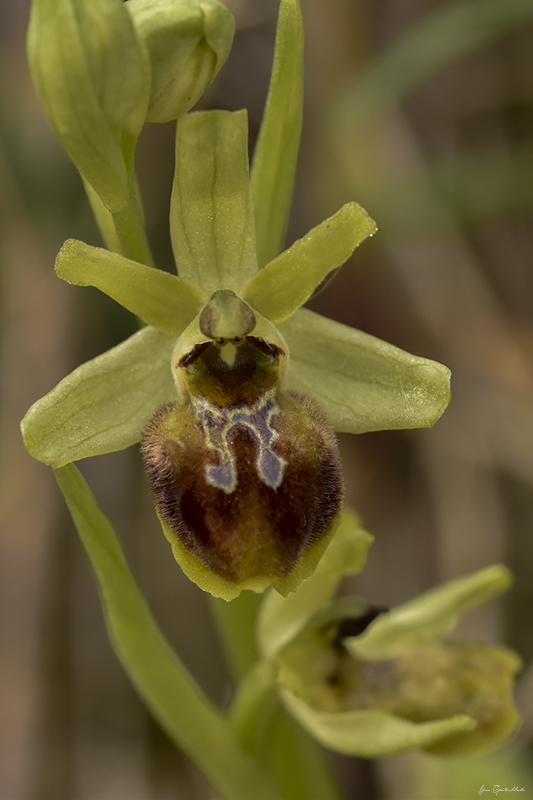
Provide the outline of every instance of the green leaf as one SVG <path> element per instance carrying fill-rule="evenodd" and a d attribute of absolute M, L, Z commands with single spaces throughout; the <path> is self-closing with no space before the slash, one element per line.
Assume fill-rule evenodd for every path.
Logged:
<path fill-rule="evenodd" d="M 257 270 L 253 213 L 248 174 L 247 131 L 247 112 L 208 111 L 188 114 L 178 120 L 176 138 L 176 164 L 171 203 L 171 229 L 172 243 L 178 272 L 181 277 L 198 285 L 209 297 L 215 290 L 228 289 L 237 292 L 245 281 Z"/>
<path fill-rule="evenodd" d="M 251 183 L 255 214 L 258 259 L 261 267 L 282 252 L 291 206 L 302 124 L 303 108 L 303 49 L 304 41 L 302 19 L 298 0 L 281 0 L 279 11 L 272 75 L 265 109 L 253 160 Z"/>
<path fill-rule="evenodd" d="M 163 332 L 179 336 L 201 309 L 206 299 L 195 285 L 168 273 L 136 262 L 102 248 L 93 247 L 76 240 L 67 240 L 57 256 L 55 270 L 60 278 L 80 286 L 94 286 L 104 292 L 147 323 Z"/>
<path fill-rule="evenodd" d="M 344 645 L 358 658 L 372 660 L 388 658 L 417 646 L 447 636 L 465 613 L 509 588 L 513 581 L 511 572 L 504 566 L 495 565 L 472 574 L 446 583 L 380 616 L 359 636 L 345 640 Z"/>
<path fill-rule="evenodd" d="M 98 506 L 91 492 L 76 467 L 70 465 L 56 471 L 57 480 L 96 575 L 110 636 L 118 657 L 149 709 L 172 740 L 202 769 L 221 797 L 231 800 L 254 797 L 260 800 L 276 800 L 279 796 L 268 777 L 240 747 L 229 725 L 205 696 L 172 650 L 156 623 L 132 575 L 120 544 L 112 527 Z"/>
<path fill-rule="evenodd" d="M 290 354 L 287 388 L 304 392 L 313 396 L 326 412 L 333 427 L 339 431 L 358 433 L 378 430 L 429 427 L 440 417 L 450 401 L 449 370 L 439 363 L 411 355 L 379 339 L 302 308 L 290 319 L 280 324 L 278 328 L 288 343 Z"/>
<path fill-rule="evenodd" d="M 148 326 L 136 333 L 124 342 L 76 369 L 29 409 L 21 424 L 25 445 L 33 457 L 54 467 L 60 467 L 72 461 L 123 449 L 140 440 L 142 431 L 157 408 L 165 402 L 176 398 L 176 390 L 171 372 L 171 356 L 177 340 Z"/>
<path fill-rule="evenodd" d="M 286 319 L 305 303 L 328 274 L 343 264 L 361 242 L 376 231 L 376 224 L 357 203 L 348 203 L 333 216 L 321 223 L 251 278 L 241 291 L 241 296 L 252 306 L 275 323 Z"/>
<path fill-rule="evenodd" d="M 114 212 L 126 206 L 129 194 L 128 166 L 121 148 L 123 136 L 137 138 L 144 122 L 147 109 L 150 77 L 147 56 L 137 40 L 131 21 L 122 3 L 116 0 L 33 0 L 28 33 L 28 54 L 33 80 L 48 118 L 58 137 L 84 178 L 94 187 L 108 209 Z"/>
<path fill-rule="evenodd" d="M 469 715 L 456 715 L 442 720 L 418 723 L 407 720 L 386 712 L 370 710 L 366 711 L 324 712 L 316 710 L 299 699 L 291 690 L 281 688 L 281 696 L 286 706 L 302 725 L 325 746 L 348 755 L 370 758 L 390 755 L 408 750 L 427 747 L 449 736 L 474 729 L 477 724 Z"/>
<path fill-rule="evenodd" d="M 359 526 L 359 521 L 351 511 L 344 510 L 337 531 L 313 574 L 294 592 L 286 597 L 282 597 L 277 592 L 270 590 L 263 601 L 259 615 L 257 632 L 259 647 L 264 658 L 271 660 L 302 630 L 314 614 L 326 605 L 333 597 L 342 578 L 347 575 L 354 575 L 361 571 L 366 561 L 367 551 L 374 538 Z"/>

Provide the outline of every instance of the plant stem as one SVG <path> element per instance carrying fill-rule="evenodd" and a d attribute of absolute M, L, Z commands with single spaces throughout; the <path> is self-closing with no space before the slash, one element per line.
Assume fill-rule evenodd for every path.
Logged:
<path fill-rule="evenodd" d="M 129 178 L 129 195 L 127 203 L 120 211 L 113 213 L 114 223 L 123 248 L 123 254 L 127 257 L 150 266 L 154 266 L 154 261 L 147 235 L 144 215 L 134 163 L 136 140 L 135 138 L 123 136 L 122 147 Z"/>
<path fill-rule="evenodd" d="M 136 181 L 132 180 L 130 184 L 130 193 L 128 202 L 122 210 L 113 214 L 114 223 L 123 246 L 123 252 L 126 257 L 149 266 L 154 266 L 154 260 L 146 232 Z"/>
<path fill-rule="evenodd" d="M 274 667 L 263 661 L 258 661 L 241 682 L 231 709 L 232 726 L 242 746 L 261 763 L 264 769 L 274 777 L 286 800 L 342 800 L 342 794 L 328 762 L 327 755 L 318 743 L 292 719 L 281 704 L 276 689 Z"/>
<path fill-rule="evenodd" d="M 56 478 L 66 501 L 79 534 L 96 574 L 111 640 L 124 667 L 153 714 L 174 742 L 186 752 L 207 777 L 221 796 L 227 800 L 279 800 L 280 796 L 268 775 L 241 747 L 228 722 L 203 694 L 162 635 L 133 577 L 113 528 L 98 506 L 88 486 L 75 466 L 70 464 L 55 471 Z"/>
<path fill-rule="evenodd" d="M 221 644 L 229 669 L 236 683 L 243 677 L 258 659 L 258 653 L 255 638 L 256 617 L 262 597 L 251 591 L 244 591 L 236 598 L 230 602 L 210 596 L 210 605 Z"/>

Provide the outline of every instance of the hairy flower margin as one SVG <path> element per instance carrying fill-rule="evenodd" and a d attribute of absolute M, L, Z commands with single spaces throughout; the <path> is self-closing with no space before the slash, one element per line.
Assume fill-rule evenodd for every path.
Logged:
<path fill-rule="evenodd" d="M 288 711 L 325 746 L 352 756 L 381 757 L 420 747 L 437 755 L 468 757 L 490 751 L 514 734 L 520 720 L 512 698 L 514 678 L 522 666 L 521 658 L 506 648 L 474 642 L 448 641 L 448 637 L 464 614 L 508 589 L 513 580 L 507 568 L 497 565 L 443 584 L 394 609 L 372 609 L 364 599 L 350 595 L 332 600 L 343 575 L 355 575 L 363 568 L 371 538 L 351 512 L 344 512 L 341 524 L 315 573 L 293 594 L 286 599 L 270 591 L 264 598 L 258 624 L 258 640 L 263 661 L 258 669 L 266 669 Z"/>

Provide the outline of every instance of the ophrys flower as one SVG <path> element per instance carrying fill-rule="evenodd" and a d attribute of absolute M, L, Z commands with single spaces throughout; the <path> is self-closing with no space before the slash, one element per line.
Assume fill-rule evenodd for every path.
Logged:
<path fill-rule="evenodd" d="M 76 241 L 68 241 L 57 256 L 57 275 L 73 283 L 98 286 L 148 324 L 121 345 L 77 369 L 29 411 L 22 425 L 27 447 L 34 456 L 56 468 L 77 459 L 121 449 L 138 441 L 156 409 L 165 406 L 152 421 L 144 449 L 165 531 L 172 540 L 174 552 L 187 574 L 204 588 L 229 600 L 246 587 L 262 590 L 271 583 L 282 592 L 290 591 L 313 570 L 331 535 L 342 495 L 338 458 L 330 427 L 351 432 L 432 425 L 449 401 L 449 372 L 443 365 L 410 355 L 370 336 L 300 308 L 327 275 L 346 261 L 356 246 L 375 231 L 375 225 L 362 208 L 351 202 L 260 270 L 256 253 L 253 210 L 248 175 L 246 112 L 203 112 L 186 115 L 178 121 L 176 170 L 171 205 L 171 234 L 179 277 Z M 159 494 L 153 466 L 166 452 L 167 485 L 174 484 L 179 514 L 173 516 Z M 195 483 L 187 497 L 195 500 L 184 515 L 185 478 Z M 204 500 L 192 474 L 204 483 Z M 212 498 L 217 497 L 219 511 L 214 511 Z M 195 545 L 186 543 L 193 531 Z"/>

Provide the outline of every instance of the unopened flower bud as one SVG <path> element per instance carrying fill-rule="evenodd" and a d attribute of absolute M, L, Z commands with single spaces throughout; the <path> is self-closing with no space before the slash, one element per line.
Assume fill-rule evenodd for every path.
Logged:
<path fill-rule="evenodd" d="M 107 208 L 113 212 L 119 210 L 126 204 L 129 194 L 128 160 L 131 156 L 132 146 L 145 121 L 149 95 L 150 70 L 148 58 L 121 0 L 33 0 L 28 35 L 28 56 L 33 79 L 48 118 L 58 137 L 83 177 L 95 189 Z M 125 140 L 129 140 L 127 156 L 123 150 Z"/>
<path fill-rule="evenodd" d="M 435 641 L 406 647 L 387 657 L 365 660 L 350 652 L 350 644 L 379 616 L 388 612 L 370 609 L 358 598 L 346 597 L 331 606 L 305 632 L 291 642 L 278 657 L 279 680 L 319 715 L 331 714 L 333 719 L 340 719 L 339 715 L 360 712 L 359 724 L 364 725 L 366 711 L 370 718 L 377 712 L 383 715 L 380 729 L 376 729 L 374 742 L 367 738 L 362 747 L 355 730 L 338 747 L 348 752 L 365 755 L 382 755 L 402 749 L 401 735 L 395 742 L 392 723 L 389 733 L 387 720 L 403 720 L 422 726 L 429 724 L 470 718 L 470 723 L 418 746 L 436 754 L 456 756 L 471 756 L 494 749 L 514 732 L 520 720 L 512 696 L 514 680 L 522 661 L 512 652 L 502 647 L 469 642 L 451 642 Z M 346 610 L 353 612 L 346 618 Z"/>
<path fill-rule="evenodd" d="M 144 433 L 143 452 L 163 529 L 184 572 L 203 589 L 230 601 L 246 588 L 261 591 L 271 585 L 285 595 L 313 571 L 334 530 L 342 500 L 342 472 L 334 435 L 321 410 L 305 395 L 280 390 L 279 385 L 286 358 L 285 343 L 273 326 L 230 292 L 217 292 L 201 315 L 180 338 L 172 361 L 182 402 L 169 403 L 156 412 Z"/>
<path fill-rule="evenodd" d="M 128 0 L 125 6 L 129 12 L 139 36 L 147 48 L 151 64 L 152 76 L 147 122 L 166 122 L 177 118 L 195 105 L 227 59 L 231 48 L 234 31 L 233 15 L 225 5 L 217 0 Z"/>

